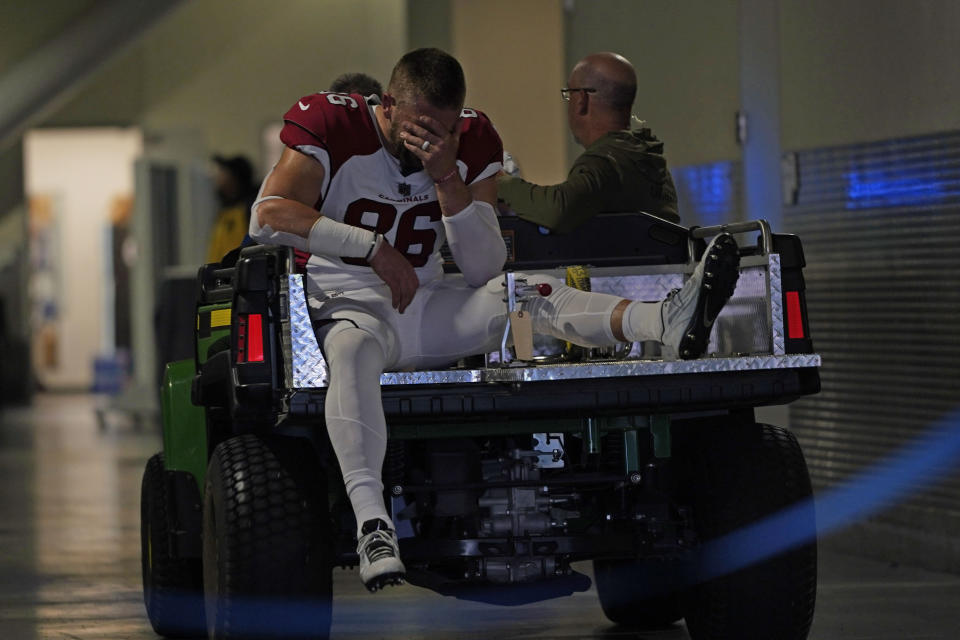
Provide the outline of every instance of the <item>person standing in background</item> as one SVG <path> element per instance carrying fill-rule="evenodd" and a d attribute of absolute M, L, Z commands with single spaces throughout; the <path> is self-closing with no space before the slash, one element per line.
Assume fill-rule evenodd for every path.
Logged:
<path fill-rule="evenodd" d="M 219 208 L 213 225 L 207 253 L 207 262 L 218 262 L 229 252 L 242 244 L 247 233 L 250 216 L 250 208 L 256 196 L 258 185 L 254 182 L 252 163 L 244 156 L 240 155 L 229 157 L 216 155 L 212 158 L 215 165 L 214 181 Z"/>

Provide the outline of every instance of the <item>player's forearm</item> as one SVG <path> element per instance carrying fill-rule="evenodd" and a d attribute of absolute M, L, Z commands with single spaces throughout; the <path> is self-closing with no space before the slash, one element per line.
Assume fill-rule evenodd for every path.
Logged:
<path fill-rule="evenodd" d="M 346 257 L 371 258 L 382 243 L 382 237 L 368 230 L 338 222 L 322 215 L 315 210 L 297 201 L 277 196 L 267 196 L 255 201 L 251 211 L 250 236 L 261 243 L 285 245 L 317 255 Z"/>
<path fill-rule="evenodd" d="M 305 239 L 309 236 L 310 230 L 321 215 L 318 211 L 302 203 L 292 199 L 276 196 L 267 196 L 256 201 L 251 209 L 251 237 L 257 238 L 253 234 L 255 224 L 260 228 L 268 227 L 278 232 L 284 232 L 297 235 Z"/>
<path fill-rule="evenodd" d="M 442 176 L 435 185 L 439 205 L 444 216 L 452 216 L 467 208 L 474 199 L 473 194 L 460 177 L 458 168 L 454 167 L 452 175 Z"/>
<path fill-rule="evenodd" d="M 506 259 L 506 249 L 493 206 L 488 201 L 472 200 L 468 206 L 455 215 L 442 217 L 447 237 L 447 241 L 455 262 L 469 285 L 477 287 L 481 286 L 501 271 Z"/>

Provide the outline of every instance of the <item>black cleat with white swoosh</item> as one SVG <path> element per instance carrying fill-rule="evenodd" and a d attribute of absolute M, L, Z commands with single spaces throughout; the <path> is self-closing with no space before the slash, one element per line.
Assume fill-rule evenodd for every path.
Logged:
<path fill-rule="evenodd" d="M 683 359 L 699 358 L 706 350 L 713 325 L 718 315 L 735 290 L 739 275 L 739 255 L 736 240 L 729 233 L 721 233 L 710 242 L 694 272 L 681 289 L 675 290 L 664 301 L 661 310 L 663 325 L 662 341 L 665 356 Z"/>

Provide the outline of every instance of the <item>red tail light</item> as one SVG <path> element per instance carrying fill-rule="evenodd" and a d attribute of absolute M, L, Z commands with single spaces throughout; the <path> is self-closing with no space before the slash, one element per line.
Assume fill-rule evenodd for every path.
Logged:
<path fill-rule="evenodd" d="M 262 362 L 264 358 L 263 347 L 262 314 L 238 314 L 237 323 L 237 362 Z"/>
<path fill-rule="evenodd" d="M 786 310 L 787 320 L 788 338 L 793 339 L 801 339 L 805 337 L 804 332 L 803 320 L 799 292 L 795 291 L 786 291 Z"/>
<path fill-rule="evenodd" d="M 262 319 L 261 314 L 252 314 L 248 316 L 249 322 L 249 332 L 247 352 L 247 362 L 260 362 L 264 361 L 263 346 Z"/>

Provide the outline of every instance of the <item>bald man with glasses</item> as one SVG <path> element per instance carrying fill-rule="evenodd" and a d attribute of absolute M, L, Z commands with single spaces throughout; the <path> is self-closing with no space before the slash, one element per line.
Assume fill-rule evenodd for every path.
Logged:
<path fill-rule="evenodd" d="M 517 177 L 503 175 L 498 178 L 498 198 L 519 217 L 561 233 L 569 232 L 599 212 L 620 212 L 643 211 L 673 222 L 678 222 L 676 191 L 663 154 L 663 144 L 646 128 L 631 129 L 631 113 L 637 86 L 636 74 L 631 63 L 619 54 L 605 52 L 588 55 L 575 65 L 561 94 L 568 107 L 568 123 L 574 138 L 585 150 L 576 160 L 564 183 L 542 187 Z"/>

